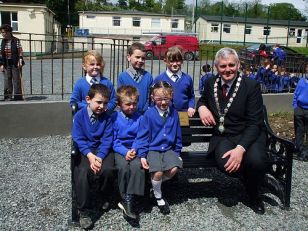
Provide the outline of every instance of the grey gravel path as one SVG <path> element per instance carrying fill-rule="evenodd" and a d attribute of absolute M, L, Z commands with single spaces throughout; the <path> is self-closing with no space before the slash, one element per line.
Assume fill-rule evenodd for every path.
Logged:
<path fill-rule="evenodd" d="M 166 216 L 161 215 L 156 207 L 147 206 L 144 202 L 141 207 L 139 228 L 133 227 L 123 219 L 122 214 L 116 207 L 114 202 L 110 210 L 98 217 L 93 230 L 210 230 L 308 230 L 308 182 L 307 173 L 308 163 L 294 161 L 291 206 L 289 211 L 280 210 L 278 199 L 270 195 L 265 195 L 266 214 L 262 216 L 255 214 L 244 204 L 248 201 L 238 180 L 229 178 L 214 169 L 198 169 L 181 171 L 177 181 L 167 183 L 164 187 L 166 196 L 171 206 L 171 214 Z M 0 230 L 80 230 L 80 228 L 70 228 L 67 224 L 70 214 L 70 173 L 69 164 L 70 136 L 52 136 L 28 139 L 0 139 L 1 160 L 0 165 Z"/>

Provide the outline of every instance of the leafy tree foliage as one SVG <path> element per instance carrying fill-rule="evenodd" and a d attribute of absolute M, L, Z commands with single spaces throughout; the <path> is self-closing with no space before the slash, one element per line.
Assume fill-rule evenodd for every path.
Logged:
<path fill-rule="evenodd" d="M 45 4 L 56 14 L 56 20 L 60 22 L 64 28 L 69 23 L 72 25 L 78 25 L 78 11 L 111 11 L 132 9 L 140 11 L 170 14 L 182 14 L 187 16 L 188 22 L 191 18 L 196 0 L 193 0 L 194 3 L 189 6 L 185 5 L 185 0 L 120 0 L 115 4 L 111 3 L 111 0 L 2 0 L 2 2 L 28 3 Z M 290 3 L 276 3 L 269 6 L 263 5 L 260 0 L 239 0 L 236 2 L 229 0 L 223 0 L 223 3 L 212 0 L 197 0 L 197 8 L 195 14 L 196 18 L 203 15 L 232 16 L 245 17 L 245 13 L 248 18 L 266 18 L 283 20 L 298 20 L 305 21 L 306 17 Z M 68 2 L 70 11 L 68 16 Z M 270 10 L 268 16 L 268 6 Z M 247 12 L 246 9 L 246 3 L 247 5 Z"/>

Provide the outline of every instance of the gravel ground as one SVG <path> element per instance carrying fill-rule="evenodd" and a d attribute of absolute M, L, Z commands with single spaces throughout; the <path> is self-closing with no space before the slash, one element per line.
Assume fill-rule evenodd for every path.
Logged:
<path fill-rule="evenodd" d="M 171 214 L 166 216 L 161 215 L 156 207 L 152 207 L 144 201 L 137 206 L 141 211 L 139 224 L 131 224 L 123 219 L 121 211 L 116 208 L 116 200 L 112 201 L 111 208 L 108 212 L 100 212 L 93 230 L 225 230 L 308 230 L 308 196 L 307 192 L 308 178 L 306 178 L 308 163 L 294 161 L 291 204 L 291 209 L 287 211 L 281 209 L 278 200 L 274 196 L 266 194 L 264 198 L 266 202 L 266 215 L 257 215 L 246 206 L 247 199 L 242 186 L 237 179 L 231 179 L 213 169 L 200 169 L 180 171 L 177 181 L 168 182 L 164 187 L 164 193 L 171 206 Z M 0 230 L 80 230 L 80 228 L 69 227 L 67 222 L 70 216 L 70 170 L 69 166 L 70 136 L 50 136 L 45 137 L 26 139 L 0 139 L 1 160 L 0 165 Z"/>

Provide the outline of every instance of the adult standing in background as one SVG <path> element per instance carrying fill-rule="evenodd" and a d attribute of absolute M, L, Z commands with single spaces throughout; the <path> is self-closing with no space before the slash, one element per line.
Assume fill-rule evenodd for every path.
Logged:
<path fill-rule="evenodd" d="M 233 176 L 243 176 L 243 180 L 249 199 L 250 206 L 255 213 L 264 214 L 264 205 L 259 195 L 258 190 L 264 177 L 267 165 L 266 144 L 266 134 L 263 119 L 263 101 L 259 84 L 255 81 L 249 78 L 242 78 L 239 74 L 240 61 L 235 50 L 230 48 L 222 48 L 216 54 L 214 63 L 218 72 L 217 76 L 206 81 L 204 92 L 198 102 L 197 106 L 200 118 L 204 125 L 210 125 L 214 127 L 214 133 L 210 141 L 208 151 L 209 155 L 214 155 L 219 168 L 223 172 Z"/>
<path fill-rule="evenodd" d="M 3 37 L 1 44 L 0 51 L 0 71 L 4 73 L 4 100 L 23 100 L 21 81 L 21 69 L 24 64 L 22 47 L 19 39 L 12 35 L 12 26 L 5 24 L 0 27 L 0 30 Z"/>

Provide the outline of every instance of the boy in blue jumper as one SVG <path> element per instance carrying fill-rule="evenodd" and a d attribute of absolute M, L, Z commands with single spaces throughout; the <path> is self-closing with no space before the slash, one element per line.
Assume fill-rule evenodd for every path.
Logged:
<path fill-rule="evenodd" d="M 136 42 L 131 45 L 128 49 L 127 59 L 130 64 L 129 68 L 124 72 L 119 75 L 117 85 L 119 87 L 123 85 L 129 85 L 133 86 L 137 88 L 139 93 L 139 99 L 137 107 L 137 111 L 143 114 L 147 110 L 149 106 L 149 102 L 150 88 L 153 82 L 153 79 L 151 74 L 143 69 L 145 62 L 145 48 L 143 44 Z"/>
<path fill-rule="evenodd" d="M 209 64 L 205 64 L 202 66 L 202 70 L 204 74 L 205 75 L 201 76 L 199 83 L 199 91 L 200 95 L 202 95 L 204 90 L 204 85 L 206 80 L 213 76 L 213 74 L 211 70 L 211 66 Z"/>
<path fill-rule="evenodd" d="M 115 164 L 118 171 L 118 185 L 122 200 L 118 205 L 125 215 L 132 219 L 136 219 L 137 217 L 133 207 L 135 198 L 134 195 L 143 196 L 144 194 L 145 176 L 144 169 L 141 168 L 140 158 L 136 156 L 136 138 L 141 118 L 141 114 L 137 110 L 136 112 L 139 94 L 136 87 L 124 85 L 117 89 L 117 95 L 118 105 L 120 109 L 112 115 L 113 119 L 113 126 L 114 136 L 113 149 L 115 153 Z"/>
<path fill-rule="evenodd" d="M 75 114 L 73 122 L 72 135 L 73 140 L 80 153 L 74 169 L 74 179 L 76 187 L 77 207 L 80 214 L 80 223 L 81 227 L 86 229 L 91 227 L 93 224 L 90 215 L 92 207 L 91 203 L 92 199 L 90 195 L 90 187 L 94 181 L 97 182 L 102 195 L 107 196 L 113 176 L 114 155 L 110 151 L 112 144 L 113 138 L 112 121 L 110 116 L 106 112 L 110 94 L 110 90 L 104 84 L 93 84 L 90 88 L 86 101 L 88 106 L 84 107 Z M 105 202 L 103 206 L 104 207 L 108 206 L 108 202 Z"/>
<path fill-rule="evenodd" d="M 111 114 L 116 106 L 116 97 L 114 87 L 110 80 L 102 75 L 104 69 L 105 63 L 100 53 L 94 50 L 91 50 L 86 53 L 83 59 L 83 67 L 86 76 L 78 80 L 75 85 L 70 99 L 70 104 L 77 103 L 78 107 L 78 110 L 84 107 L 87 107 L 86 97 L 91 85 L 100 83 L 108 87 L 111 93 L 110 98 L 107 108 L 108 114 Z"/>
<path fill-rule="evenodd" d="M 183 56 L 181 48 L 177 46 L 174 46 L 169 48 L 166 52 L 164 60 L 168 69 L 155 78 L 154 83 L 161 81 L 166 81 L 172 85 L 174 91 L 173 96 L 173 102 L 174 106 L 177 111 L 187 111 L 189 118 L 193 116 L 195 112 L 195 101 L 194 86 L 192 78 L 187 74 L 181 71 L 181 66 L 183 63 Z"/>
<path fill-rule="evenodd" d="M 308 160 L 308 148 L 304 146 L 304 142 L 305 132 L 308 136 L 307 132 L 308 126 L 308 78 L 307 76 L 300 79 L 297 85 L 294 93 L 294 97 L 292 105 L 294 110 L 294 120 L 295 136 L 295 140 L 296 148 L 298 152 L 298 158 L 302 160 Z"/>
<path fill-rule="evenodd" d="M 147 110 L 141 120 L 137 137 L 137 154 L 141 159 L 142 167 L 145 169 L 149 169 L 153 191 L 158 207 L 163 214 L 168 214 L 170 211 L 168 203 L 162 196 L 161 186 L 163 181 L 170 179 L 175 175 L 178 169 L 182 167 L 182 160 L 180 157 L 180 153 L 182 146 L 181 131 L 178 113 L 170 104 L 173 92 L 172 87 L 167 81 L 161 81 L 154 84 L 151 91 L 151 98 L 155 105 Z"/>

